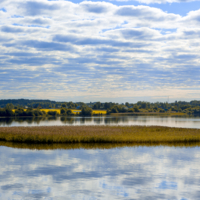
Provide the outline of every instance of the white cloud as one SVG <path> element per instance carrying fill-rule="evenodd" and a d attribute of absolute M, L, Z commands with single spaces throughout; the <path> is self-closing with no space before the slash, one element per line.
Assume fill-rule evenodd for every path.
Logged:
<path fill-rule="evenodd" d="M 134 0 L 140 3 L 149 4 L 159 4 L 174 3 L 184 3 L 197 1 L 199 0 Z M 131 1 L 133 0 L 110 0 L 113 1 L 117 1 L 121 2 L 119 1 L 123 2 Z"/>
<path fill-rule="evenodd" d="M 107 98 L 121 94 L 129 97 L 140 96 L 144 90 L 147 96 L 152 96 L 152 89 L 156 90 L 155 96 L 159 96 L 160 88 L 179 90 L 179 88 L 189 86 L 192 88 L 199 84 L 199 70 L 198 68 L 200 60 L 199 53 L 199 38 L 200 34 L 199 23 L 199 10 L 189 12 L 187 16 L 183 17 L 179 15 L 165 12 L 160 9 L 148 6 L 118 6 L 105 2 L 91 2 L 85 1 L 78 4 L 66 1 L 48 1 L 44 0 L 40 1 L 16 1 L 9 0 L 0 3 L 6 12 L 0 11 L 0 15 L 3 17 L 0 23 L 0 43 L 1 53 L 0 74 L 1 90 L 5 91 L 6 96 L 10 91 L 14 92 L 16 85 L 18 94 L 24 90 L 24 84 L 26 81 L 26 88 L 31 87 L 30 91 L 39 94 L 41 90 L 48 93 L 47 97 L 51 98 L 50 91 L 54 91 L 53 95 L 61 96 L 59 98 L 63 98 L 69 94 L 93 95 L 98 93 Z M 39 85 L 34 90 L 32 86 L 35 82 Z M 30 74 L 25 78 L 20 74 Z M 181 93 L 186 96 L 188 91 Z M 113 91 L 117 95 L 110 95 Z"/>

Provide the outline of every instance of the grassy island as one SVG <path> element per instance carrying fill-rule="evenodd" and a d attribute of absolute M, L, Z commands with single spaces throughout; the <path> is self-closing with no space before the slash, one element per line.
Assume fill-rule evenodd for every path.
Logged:
<path fill-rule="evenodd" d="M 0 127 L 0 141 L 14 142 L 27 143 L 39 143 L 43 144 L 58 143 L 120 143 L 143 144 L 151 144 L 190 143 L 195 143 L 200 142 L 200 129 L 174 128 L 169 127 L 151 126 L 148 127 L 144 126 L 42 126 L 38 127 Z"/>

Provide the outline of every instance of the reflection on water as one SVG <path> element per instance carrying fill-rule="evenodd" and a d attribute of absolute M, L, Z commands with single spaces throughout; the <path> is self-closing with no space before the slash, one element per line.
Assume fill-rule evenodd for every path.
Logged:
<path fill-rule="evenodd" d="M 103 149 L 94 148 L 90 149 L 76 148 L 49 150 L 38 150 L 22 148 L 12 148 L 5 146 L 0 146 L 0 153 L 1 157 L 0 162 L 0 198 L 3 199 L 94 199 L 187 199 L 199 199 L 200 161 L 200 147 L 194 147 L 190 148 L 182 147 L 152 146 L 140 146 Z"/>
<path fill-rule="evenodd" d="M 135 147 L 140 145 L 136 144 L 124 143 L 53 143 L 45 144 L 31 143 L 33 144 L 27 143 L 22 143 L 12 142 L 0 141 L 0 146 L 4 146 L 8 147 L 25 149 L 44 150 L 48 150 L 67 149 L 107 149 L 115 148 L 128 147 Z M 191 143 L 193 144 L 188 144 L 190 146 L 200 146 L 200 143 Z M 186 144 L 180 144 L 180 143 L 177 145 L 181 146 L 185 146 Z"/>
<path fill-rule="evenodd" d="M 142 125 L 149 126 L 153 125 L 162 126 L 179 127 L 192 128 L 200 128 L 200 117 L 190 117 L 186 116 L 182 117 L 162 116 L 132 116 L 128 115 L 130 116 L 109 116 L 87 117 L 63 117 L 35 118 L 22 117 L 20 118 L 0 118 L 0 126 L 53 126 L 58 125 L 56 126 L 65 125 L 71 125 L 75 126 L 84 125 L 124 125 L 128 126 L 133 125 Z"/>
<path fill-rule="evenodd" d="M 110 149 L 114 148 L 133 147 L 142 147 L 140 146 L 151 147 L 163 146 L 170 147 L 200 147 L 200 142 L 194 142 L 190 143 L 186 142 L 180 143 L 182 142 L 174 143 L 149 143 L 103 143 L 47 143 L 43 144 L 35 143 L 22 143 L 14 142 L 0 141 L 0 146 L 12 147 L 13 148 L 23 149 L 42 150 L 47 150 L 68 149 L 66 150 L 75 149 Z"/>

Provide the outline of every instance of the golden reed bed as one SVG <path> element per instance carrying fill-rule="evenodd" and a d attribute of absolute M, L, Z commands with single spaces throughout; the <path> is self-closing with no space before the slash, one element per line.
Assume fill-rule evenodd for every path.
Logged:
<path fill-rule="evenodd" d="M 150 126 L 149 127 L 143 126 L 40 126 L 38 127 L 0 127 L 0 141 L 16 142 L 29 143 L 40 143 L 44 144 L 51 143 L 115 143 L 148 144 L 185 143 L 196 143 L 200 142 L 200 129 L 173 128 L 168 127 Z"/>

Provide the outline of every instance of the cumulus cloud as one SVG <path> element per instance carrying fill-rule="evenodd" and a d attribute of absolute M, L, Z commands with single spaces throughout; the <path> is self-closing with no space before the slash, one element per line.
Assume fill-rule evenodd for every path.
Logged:
<path fill-rule="evenodd" d="M 177 14 L 164 12 L 163 10 L 149 6 L 140 5 L 136 6 L 130 5 L 115 5 L 109 2 L 96 2 L 86 1 L 79 3 L 75 3 L 67 1 L 49 1 L 45 0 L 37 1 L 8 0 L 0 2 L 0 15 L 2 19 L 0 22 L 0 45 L 1 51 L 0 58 L 1 77 L 0 82 L 2 86 L 0 88 L 4 91 L 13 91 L 16 85 L 23 90 L 26 79 L 26 87 L 31 87 L 35 80 L 39 86 L 33 91 L 39 95 L 41 91 L 45 92 L 57 89 L 57 97 L 63 98 L 63 93 L 70 93 L 76 96 L 79 91 L 85 91 L 85 95 L 98 94 L 107 98 L 112 96 L 117 98 L 121 94 L 128 97 L 134 97 L 134 95 L 142 95 L 143 90 L 147 96 L 158 95 L 156 96 L 164 95 L 164 91 L 170 90 L 174 97 L 179 96 L 187 96 L 185 91 L 179 89 L 187 87 L 197 88 L 200 82 L 198 77 L 199 71 L 198 67 L 200 62 L 199 51 L 199 41 L 200 31 L 199 27 L 200 11 L 198 10 L 189 12 L 186 16 L 181 16 Z M 23 79 L 21 74 L 31 73 L 29 76 Z M 16 73 L 14 77 L 12 71 Z M 154 93 L 151 92 L 155 89 Z"/>

